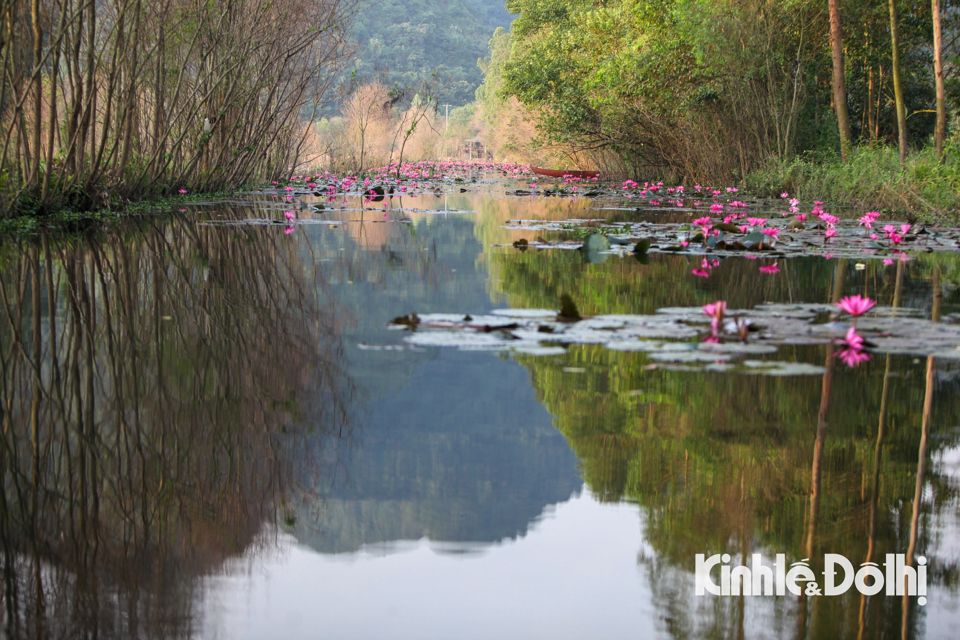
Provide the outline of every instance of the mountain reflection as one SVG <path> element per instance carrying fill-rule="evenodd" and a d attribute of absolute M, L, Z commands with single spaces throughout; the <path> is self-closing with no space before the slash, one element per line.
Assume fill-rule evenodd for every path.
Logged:
<path fill-rule="evenodd" d="M 226 559 L 248 550 L 264 523 L 285 516 L 291 504 L 309 499 L 302 488 L 316 485 L 315 457 L 328 441 L 351 431 L 352 387 L 344 372 L 333 312 L 317 304 L 316 283 L 303 279 L 294 250 L 280 229 L 210 227 L 178 218 L 162 223 L 125 224 L 122 231 L 66 238 L 44 236 L 32 244 L 1 247 L 0 371 L 3 430 L 0 442 L 0 553 L 3 565 L 3 627 L 7 638 L 159 637 L 190 636 L 197 577 L 216 571 Z M 224 209 L 222 216 L 246 216 Z"/>
<path fill-rule="evenodd" d="M 481 312 L 495 307 L 486 290 L 486 267 L 476 263 L 484 248 L 476 237 L 473 216 L 437 216 L 412 213 L 411 224 L 354 223 L 338 234 L 309 230 L 307 236 L 315 261 L 329 261 L 329 299 L 335 302 L 344 321 L 343 340 L 349 370 L 363 404 L 350 444 L 336 451 L 337 474 L 325 474 L 315 492 L 324 497 L 318 508 L 300 507 L 293 531 L 300 542 L 322 553 L 350 553 L 368 547 L 389 551 L 396 542 L 428 538 L 438 550 L 476 549 L 525 535 L 547 506 L 568 500 L 582 485 L 572 451 L 531 388 L 526 369 L 507 359 L 498 359 L 495 354 L 403 349 L 402 332 L 384 330 L 388 322 L 399 313 L 462 310 Z M 451 197 L 451 206 L 469 210 L 469 200 Z M 386 343 L 393 349 L 359 348 Z"/>

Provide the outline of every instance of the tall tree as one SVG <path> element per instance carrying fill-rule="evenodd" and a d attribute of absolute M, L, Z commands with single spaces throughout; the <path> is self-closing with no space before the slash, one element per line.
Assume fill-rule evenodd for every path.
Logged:
<path fill-rule="evenodd" d="M 845 162 L 849 159 L 851 144 L 851 138 L 847 104 L 847 97 L 845 79 L 841 29 L 839 11 L 839 0 L 829 0 L 830 39 L 833 64 L 832 85 L 833 96 L 837 117 L 841 148 L 841 158 Z"/>
<path fill-rule="evenodd" d="M 900 68 L 899 37 L 895 0 L 889 0 L 892 59 L 892 70 L 897 118 L 898 128 L 899 151 L 901 164 L 906 160 L 907 150 L 907 139 L 906 118 Z"/>
<path fill-rule="evenodd" d="M 931 0 L 932 6 L 933 46 L 936 95 L 936 107 L 937 117 L 934 136 L 937 155 L 938 159 L 942 160 L 944 142 L 946 134 L 946 117 L 945 96 L 942 61 L 942 37 L 940 4 L 939 0 Z"/>

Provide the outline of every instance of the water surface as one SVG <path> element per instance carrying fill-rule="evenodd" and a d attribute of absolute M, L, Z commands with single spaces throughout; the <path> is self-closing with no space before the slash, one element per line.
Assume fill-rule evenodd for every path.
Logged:
<path fill-rule="evenodd" d="M 927 359 L 879 355 L 853 370 L 831 360 L 829 345 L 784 347 L 768 357 L 830 366 L 831 377 L 741 375 L 659 366 L 646 355 L 578 344 L 555 356 L 415 347 L 388 321 L 411 312 L 480 314 L 503 308 L 558 308 L 561 293 L 570 294 L 583 314 L 643 313 L 722 300 L 742 309 L 766 302 L 827 302 L 855 292 L 930 314 L 934 267 L 942 273 L 945 315 L 959 310 L 957 258 L 933 253 L 891 266 L 811 257 L 782 260 L 778 274 L 758 274 L 756 260 L 725 258 L 706 280 L 690 274 L 700 259 L 681 255 L 611 256 L 592 262 L 576 251 L 517 251 L 509 243 L 540 234 L 502 228 L 511 219 L 621 218 L 682 219 L 687 213 L 634 212 L 624 201 L 505 196 L 505 184 L 489 180 L 472 189 L 365 204 L 354 198 L 318 213 L 298 209 L 300 218 L 333 224 L 257 225 L 221 223 L 283 215 L 268 198 L 196 207 L 165 219 L 133 221 L 85 235 L 44 237 L 0 246 L 3 431 L 0 518 L 5 633 L 8 637 L 387 638 L 778 638 L 950 638 L 960 621 L 957 570 L 960 553 L 957 360 L 937 360 L 932 383 L 932 419 L 916 503 Z M 694 554 L 786 554 L 790 562 L 839 552 L 858 564 L 908 550 L 911 538 L 929 565 L 927 605 L 895 597 L 694 597 Z"/>

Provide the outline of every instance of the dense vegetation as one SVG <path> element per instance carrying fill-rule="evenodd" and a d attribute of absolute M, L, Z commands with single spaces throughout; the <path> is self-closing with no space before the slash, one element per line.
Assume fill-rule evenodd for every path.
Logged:
<path fill-rule="evenodd" d="M 490 35 L 498 27 L 508 26 L 512 18 L 501 0 L 453 0 L 440 4 L 418 1 L 384 0 L 366 5 L 357 18 L 352 33 L 359 46 L 354 65 L 360 77 L 385 76 L 384 80 L 387 85 L 413 86 L 433 74 L 438 78 L 443 101 L 455 106 L 461 106 L 473 100 L 475 90 L 483 79 L 476 60 L 484 57 Z"/>
<path fill-rule="evenodd" d="M 841 155 L 846 162 L 858 146 L 881 146 L 906 141 L 903 151 L 920 148 L 931 140 L 938 122 L 931 3 L 914 1 L 842 3 L 835 20 L 841 39 L 840 73 L 835 73 L 830 33 L 831 18 L 824 3 L 810 0 L 723 2 L 712 0 L 614 0 L 600 4 L 587 0 L 507 0 L 507 8 L 517 16 L 510 33 L 498 33 L 491 42 L 491 56 L 484 64 L 487 78 L 477 95 L 488 126 L 498 128 L 521 108 L 537 122 L 539 147 L 561 148 L 569 155 L 583 155 L 610 171 L 636 175 L 658 175 L 682 180 L 743 179 L 759 167 L 801 159 L 817 163 Z M 944 108 L 955 113 L 960 95 L 954 71 L 959 20 L 952 2 L 942 2 Z M 947 164 L 955 164 L 957 152 L 947 144 Z M 837 126 L 840 111 L 844 112 L 847 126 Z M 842 93 L 832 91 L 838 80 L 845 83 Z M 896 27 L 897 47 L 891 43 L 891 27 Z M 903 116 L 898 119 L 898 98 L 902 100 Z M 843 97 L 839 111 L 835 94 Z"/>
<path fill-rule="evenodd" d="M 60 208 L 87 210 L 109 206 L 112 201 L 189 190 L 213 190 L 282 172 L 295 163 L 311 114 L 308 105 L 317 105 L 347 58 L 344 26 L 354 11 L 355 0 L 279 0 L 267 3 L 239 0 L 228 3 L 195 3 L 173 0 L 156 3 L 128 0 L 105 3 L 73 0 L 0 0 L 0 127 L 0 215 L 45 212 Z"/>

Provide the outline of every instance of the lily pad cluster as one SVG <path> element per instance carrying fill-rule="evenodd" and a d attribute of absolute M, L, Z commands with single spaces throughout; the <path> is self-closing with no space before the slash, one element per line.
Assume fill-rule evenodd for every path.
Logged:
<path fill-rule="evenodd" d="M 840 344 L 851 326 L 835 319 L 836 306 L 827 304 L 763 304 L 750 309 L 726 309 L 724 326 L 719 327 L 702 307 L 663 308 L 650 315 L 601 315 L 574 321 L 551 309 L 502 309 L 483 315 L 437 313 L 416 315 L 417 323 L 404 322 L 406 315 L 390 326 L 411 331 L 403 340 L 414 347 L 452 347 L 465 350 L 507 350 L 517 353 L 548 356 L 563 354 L 569 345 L 600 344 L 611 350 L 644 352 L 655 367 L 777 375 L 814 375 L 825 371 L 821 364 L 785 361 L 774 357 L 782 346 Z M 960 360 L 960 321 L 951 315 L 938 324 L 922 318 L 920 310 L 877 306 L 858 320 L 857 327 L 869 352 L 913 355 Z"/>
<path fill-rule="evenodd" d="M 592 233 L 581 240 L 547 240 L 543 238 L 526 243 L 525 249 L 581 249 L 593 251 L 604 242 L 610 246 L 609 253 L 622 253 L 624 245 L 639 253 L 709 254 L 718 257 L 753 255 L 771 258 L 817 255 L 831 258 L 910 260 L 906 251 L 923 253 L 936 252 L 960 253 L 960 229 L 949 227 L 929 227 L 905 225 L 907 233 L 895 235 L 896 243 L 889 238 L 878 237 L 868 229 L 861 228 L 856 221 L 837 221 L 829 228 L 823 223 L 802 224 L 791 218 L 783 218 L 739 225 L 720 222 L 713 224 L 633 222 L 621 223 L 606 223 L 601 219 L 575 219 L 560 221 L 528 220 L 510 220 L 504 225 L 505 229 L 544 232 L 568 232 L 572 230 L 588 230 Z M 833 231 L 828 239 L 826 231 Z M 593 237 L 603 237 L 602 242 Z"/>

